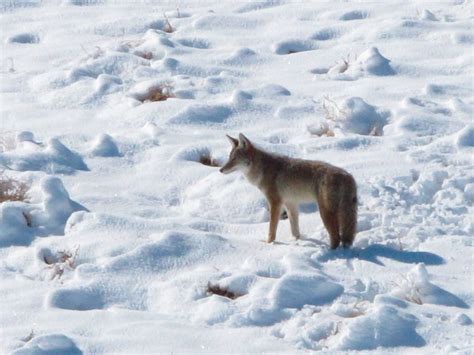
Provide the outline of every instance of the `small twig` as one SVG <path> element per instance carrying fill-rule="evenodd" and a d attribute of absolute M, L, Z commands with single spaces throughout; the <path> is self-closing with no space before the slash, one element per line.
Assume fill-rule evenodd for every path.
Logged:
<path fill-rule="evenodd" d="M 34 330 L 32 329 L 29 335 L 21 339 L 21 341 L 25 342 L 26 343 L 33 339 L 35 335 Z"/>
<path fill-rule="evenodd" d="M 33 224 L 32 223 L 32 219 L 30 215 L 26 212 L 22 212 L 23 217 L 24 216 L 27 226 L 31 228 Z"/>
<path fill-rule="evenodd" d="M 8 71 L 8 72 L 13 73 L 16 71 L 14 66 L 14 62 L 13 58 L 9 57 L 10 58 L 6 58 L 10 61 L 10 67 Z"/>
<path fill-rule="evenodd" d="M 164 18 L 166 22 L 166 24 L 164 28 L 164 32 L 171 33 L 174 31 L 174 30 L 166 14 L 167 13 L 163 13 Z"/>

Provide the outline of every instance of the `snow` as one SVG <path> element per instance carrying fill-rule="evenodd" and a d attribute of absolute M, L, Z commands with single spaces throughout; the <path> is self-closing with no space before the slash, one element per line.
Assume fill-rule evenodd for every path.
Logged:
<path fill-rule="evenodd" d="M 19 355 L 31 355 L 54 354 L 63 354 L 67 353 L 72 355 L 81 354 L 83 353 L 81 351 L 72 340 L 66 336 L 62 334 L 47 334 L 49 335 L 39 336 L 34 338 L 23 347 L 13 352 L 12 354 Z"/>
<path fill-rule="evenodd" d="M 38 187 L 41 196 L 38 201 L 33 202 L 13 201 L 6 201 L 0 205 L 0 245 L 4 247 L 12 245 L 22 245 L 29 244 L 35 236 L 45 236 L 55 234 L 63 234 L 65 225 L 70 215 L 76 211 L 85 210 L 85 208 L 71 199 L 60 178 L 56 177 L 46 176 L 41 179 L 38 183 Z"/>
<path fill-rule="evenodd" d="M 0 352 L 17 354 L 144 353 L 305 353 L 312 350 L 333 353 L 446 353 L 469 354 L 474 351 L 472 253 L 474 185 L 473 167 L 472 24 L 470 2 L 303 2 L 281 1 L 237 2 L 140 2 L 49 0 L 38 2 L 10 1 L 1 5 L 0 28 L 0 173 L 29 187 L 25 200 L 0 202 Z M 300 206 L 301 240 L 292 239 L 288 219 L 281 219 L 275 244 L 266 244 L 269 214 L 264 196 L 239 173 L 224 175 L 219 172 L 231 149 L 225 134 L 236 136 L 242 132 L 262 149 L 294 157 L 326 161 L 349 171 L 357 179 L 359 207 L 358 232 L 352 249 L 329 250 L 329 240 L 315 204 Z"/>
<path fill-rule="evenodd" d="M 91 149 L 91 156 L 112 157 L 116 157 L 120 155 L 117 145 L 114 140 L 110 135 L 104 133 L 97 136 L 95 140 Z"/>

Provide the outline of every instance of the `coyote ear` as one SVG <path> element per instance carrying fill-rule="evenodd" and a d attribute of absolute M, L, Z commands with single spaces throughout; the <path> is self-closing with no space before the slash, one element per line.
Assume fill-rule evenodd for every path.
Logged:
<path fill-rule="evenodd" d="M 226 135 L 226 136 L 230 142 L 233 147 L 234 148 L 238 146 L 239 142 L 237 139 L 232 137 L 228 135 Z"/>
<path fill-rule="evenodd" d="M 240 146 L 245 149 L 252 147 L 252 144 L 248 138 L 246 137 L 241 133 L 239 133 L 239 146 Z"/>

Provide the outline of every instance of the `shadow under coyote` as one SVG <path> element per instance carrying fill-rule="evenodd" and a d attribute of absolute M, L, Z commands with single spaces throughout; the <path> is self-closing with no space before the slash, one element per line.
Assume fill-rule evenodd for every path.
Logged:
<path fill-rule="evenodd" d="M 399 250 L 380 244 L 373 244 L 363 248 L 354 247 L 352 250 L 337 250 L 329 251 L 318 258 L 318 261 L 324 262 L 326 261 L 338 259 L 358 259 L 374 263 L 381 266 L 386 266 L 379 258 L 385 258 L 390 259 L 404 263 L 408 263 L 412 264 L 423 263 L 426 265 L 441 265 L 445 263 L 445 260 L 440 256 L 431 252 Z M 308 238 L 306 240 L 321 244 L 320 241 Z"/>

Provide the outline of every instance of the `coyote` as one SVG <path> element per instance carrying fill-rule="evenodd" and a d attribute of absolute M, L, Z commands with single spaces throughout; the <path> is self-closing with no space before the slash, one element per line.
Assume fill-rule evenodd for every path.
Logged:
<path fill-rule="evenodd" d="M 343 248 L 351 247 L 355 236 L 357 220 L 357 187 L 353 176 L 344 170 L 324 162 L 290 158 L 266 152 L 258 148 L 247 138 L 241 133 L 238 139 L 226 135 L 232 145 L 228 162 L 220 169 L 221 173 L 227 174 L 237 170 L 242 171 L 248 180 L 262 191 L 268 201 L 270 212 L 270 224 L 267 242 L 271 243 L 275 240 L 277 227 L 283 205 L 286 210 L 289 218 L 292 234 L 297 240 L 300 236 L 298 217 L 298 207 L 300 203 L 317 201 L 321 217 L 330 237 L 330 249 L 336 249 L 342 241 Z"/>

